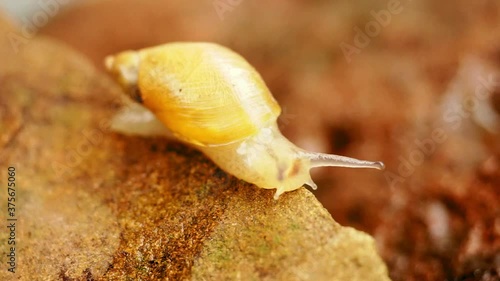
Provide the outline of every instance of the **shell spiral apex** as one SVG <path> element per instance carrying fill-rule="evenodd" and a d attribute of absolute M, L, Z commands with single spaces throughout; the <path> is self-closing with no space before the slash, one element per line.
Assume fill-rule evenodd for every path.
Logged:
<path fill-rule="evenodd" d="M 128 95 L 141 105 L 127 107 L 113 119 L 115 129 L 127 134 L 156 135 L 166 135 L 168 131 L 181 140 L 194 146 L 203 152 L 225 171 L 241 179 L 263 188 L 276 189 L 275 198 L 287 191 L 295 190 L 306 184 L 315 189 L 316 187 L 310 176 L 309 169 L 317 167 L 327 166 L 384 169 L 383 163 L 359 160 L 342 156 L 304 151 L 297 147 L 283 136 L 276 125 L 281 110 L 259 74 L 244 58 L 229 49 L 213 43 L 198 43 L 185 42 L 167 44 L 135 51 L 127 51 L 105 58 L 106 68 Z"/>

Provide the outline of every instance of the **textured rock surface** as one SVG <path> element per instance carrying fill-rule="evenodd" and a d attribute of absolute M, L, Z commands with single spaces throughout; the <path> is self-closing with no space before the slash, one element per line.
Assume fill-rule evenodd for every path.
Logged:
<path fill-rule="evenodd" d="M 182 1 L 142 0 L 139 6 L 136 0 L 107 0 L 88 2 L 59 15 L 40 32 L 63 40 L 86 55 L 101 68 L 102 56 L 124 49 L 133 49 L 165 42 L 183 40 L 205 40 L 219 42 L 236 50 L 251 62 L 259 71 L 284 110 L 280 120 L 281 129 L 294 143 L 309 149 L 384 161 L 387 167 L 383 174 L 361 170 L 335 169 L 316 170 L 314 178 L 321 187 L 314 193 L 337 221 L 373 234 L 393 280 L 409 281 L 436 280 L 499 281 L 500 275 L 500 132 L 477 122 L 473 116 L 478 113 L 500 121 L 500 82 L 489 83 L 490 100 L 484 99 L 495 108 L 489 112 L 475 103 L 485 97 L 474 89 L 481 89 L 493 74 L 500 77 L 500 0 L 469 1 L 465 0 L 374 1 Z M 368 43 L 358 30 L 376 29 L 374 13 L 384 14 L 388 6 L 400 2 L 401 11 L 391 16 L 380 30 L 371 30 Z M 235 4 L 220 15 L 213 5 L 228 2 Z M 435 132 L 444 130 L 446 140 L 429 143 Z M 342 51 L 342 43 L 361 48 Z"/>
<path fill-rule="evenodd" d="M 21 43 L 18 50 L 8 41 L 0 41 L 0 167 L 3 182 L 8 166 L 15 166 L 17 171 L 17 190 L 16 215 L 18 219 L 16 254 L 18 259 L 16 275 L 7 272 L 3 259 L 7 252 L 6 233 L 1 231 L 0 253 L 2 257 L 1 280 L 181 280 L 344 280 L 388 280 L 386 267 L 376 253 L 373 239 L 364 233 L 339 226 L 309 192 L 304 189 L 283 195 L 279 201 L 272 200 L 273 191 L 258 189 L 225 174 L 201 154 L 181 144 L 158 139 L 146 139 L 119 135 L 108 130 L 108 120 L 120 105 L 118 89 L 79 54 L 44 37 L 37 37 Z M 6 201 L 2 199 L 1 208 L 6 210 Z M 3 222 L 6 214 L 2 210 L 0 217 Z"/>

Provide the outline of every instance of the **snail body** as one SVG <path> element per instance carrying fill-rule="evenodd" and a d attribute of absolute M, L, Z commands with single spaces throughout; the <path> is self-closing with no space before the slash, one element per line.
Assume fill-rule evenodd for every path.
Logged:
<path fill-rule="evenodd" d="M 316 189 L 308 171 L 313 167 L 330 166 L 383 169 L 383 164 L 379 162 L 364 161 L 336 155 L 308 152 L 297 147 L 283 136 L 277 126 L 277 119 L 282 111 L 257 71 L 242 57 L 229 49 L 213 43 L 171 43 L 135 51 L 127 51 L 106 58 L 106 67 L 130 97 L 142 105 L 120 114 L 113 122 L 117 130 L 127 133 L 154 134 L 163 134 L 165 128 L 179 139 L 192 145 L 199 149 L 225 171 L 239 178 L 262 188 L 272 189 L 276 188 L 275 199 L 287 191 L 295 190 L 306 184 Z M 140 120 L 140 129 L 135 128 L 127 120 Z M 129 118 L 128 114 L 140 115 L 142 118 Z"/>

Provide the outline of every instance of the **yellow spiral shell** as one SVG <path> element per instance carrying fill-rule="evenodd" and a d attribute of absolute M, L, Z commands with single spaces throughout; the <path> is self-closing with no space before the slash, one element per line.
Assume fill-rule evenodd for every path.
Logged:
<path fill-rule="evenodd" d="M 231 143 L 248 137 L 257 133 L 260 128 L 274 124 L 280 113 L 280 107 L 271 94 L 262 78 L 255 69 L 238 54 L 222 46 L 210 43 L 172 43 L 138 51 L 140 62 L 140 66 L 138 70 L 138 86 L 143 104 L 148 108 L 178 137 L 193 144 L 205 146 L 216 146 Z"/>

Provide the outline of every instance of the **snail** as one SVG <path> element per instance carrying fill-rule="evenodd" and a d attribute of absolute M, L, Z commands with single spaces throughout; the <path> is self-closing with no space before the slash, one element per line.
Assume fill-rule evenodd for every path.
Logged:
<path fill-rule="evenodd" d="M 169 132 L 182 141 L 188 143 L 201 151 L 226 172 L 264 189 L 277 189 L 273 198 L 278 199 L 284 192 L 296 190 L 305 184 L 314 189 L 318 188 L 310 177 L 310 168 L 329 166 L 384 169 L 383 163 L 359 160 L 352 158 L 330 154 L 309 152 L 297 147 L 282 135 L 277 125 L 277 119 L 281 111 L 280 107 L 272 95 L 258 72 L 240 55 L 229 49 L 214 43 L 194 42 L 179 42 L 166 44 L 134 51 L 125 51 L 105 58 L 105 65 L 108 71 L 130 97 L 136 101 L 114 117 L 112 129 L 128 134 L 151 135 L 163 135 Z"/>

